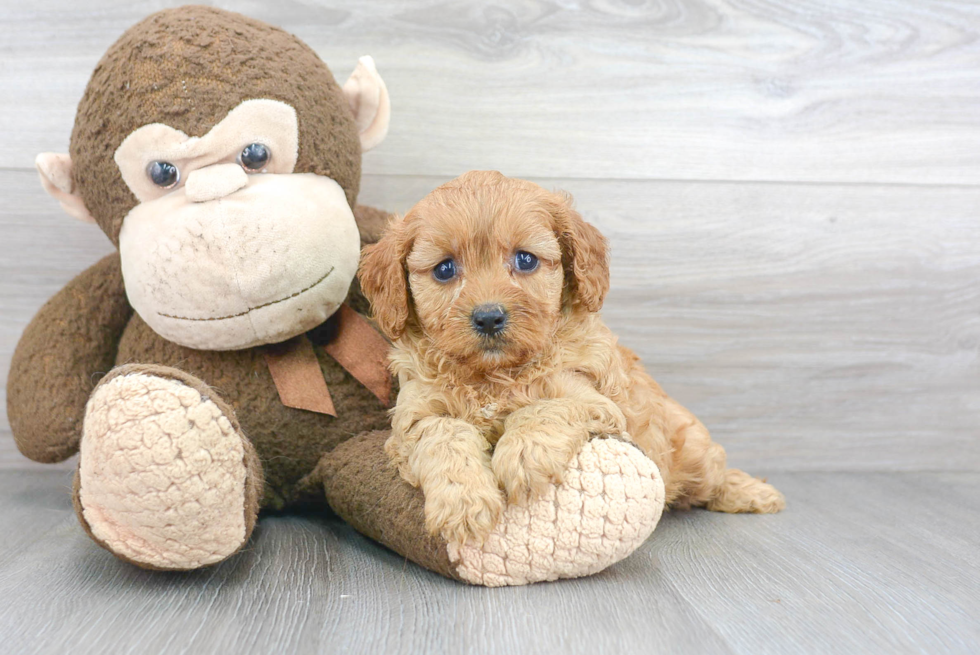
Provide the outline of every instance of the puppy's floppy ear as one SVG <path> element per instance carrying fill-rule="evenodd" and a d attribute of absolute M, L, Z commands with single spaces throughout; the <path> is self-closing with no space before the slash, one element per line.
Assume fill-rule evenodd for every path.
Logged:
<path fill-rule="evenodd" d="M 572 209 L 572 201 L 569 195 L 562 193 L 554 195 L 554 203 L 551 210 L 554 217 L 561 249 L 566 282 L 566 297 L 572 304 L 579 303 L 592 313 L 600 310 L 609 287 L 608 245 L 605 238 L 595 227 L 583 220 L 579 213 Z"/>
<path fill-rule="evenodd" d="M 405 261 L 411 246 L 409 227 L 404 219 L 395 218 L 388 224 L 382 237 L 378 242 L 364 248 L 358 272 L 358 277 L 362 291 L 371 304 L 373 315 L 381 330 L 392 340 L 399 338 L 404 331 L 409 315 L 409 294 Z"/>

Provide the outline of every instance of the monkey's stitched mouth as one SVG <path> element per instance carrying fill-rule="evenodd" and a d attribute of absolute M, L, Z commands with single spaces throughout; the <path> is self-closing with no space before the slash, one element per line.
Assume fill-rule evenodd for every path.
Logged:
<path fill-rule="evenodd" d="M 158 312 L 158 315 L 163 317 L 188 321 L 216 321 L 229 319 L 244 316 L 253 311 L 290 300 L 299 296 L 311 290 L 326 280 L 335 269 L 332 265 L 329 270 L 320 278 L 308 286 L 295 292 L 288 296 L 275 300 L 267 302 L 237 313 L 225 316 L 197 318 L 172 315 Z"/>

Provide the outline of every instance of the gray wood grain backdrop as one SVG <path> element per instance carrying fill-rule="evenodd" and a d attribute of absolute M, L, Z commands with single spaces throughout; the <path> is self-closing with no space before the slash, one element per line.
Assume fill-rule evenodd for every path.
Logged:
<path fill-rule="evenodd" d="M 360 54 L 373 54 L 392 95 L 394 117 L 388 141 L 366 156 L 362 201 L 402 212 L 434 186 L 470 168 L 494 168 L 572 192 L 586 216 L 607 233 L 613 245 L 613 288 L 604 315 L 670 392 L 701 416 L 740 466 L 763 470 L 978 470 L 980 460 L 980 3 L 882 0 L 802 2 L 665 0 L 646 2 L 263 2 L 215 3 L 284 26 L 310 43 L 344 80 Z M 44 195 L 31 170 L 37 151 L 65 151 L 77 101 L 96 61 L 118 34 L 148 12 L 177 2 L 6 2 L 1 11 L 0 114 L 6 155 L 0 163 L 0 375 L 5 376 L 16 339 L 34 311 L 66 281 L 110 248 L 96 229 L 72 222 Z M 31 467 L 13 448 L 5 418 L 0 419 L 0 467 Z"/>

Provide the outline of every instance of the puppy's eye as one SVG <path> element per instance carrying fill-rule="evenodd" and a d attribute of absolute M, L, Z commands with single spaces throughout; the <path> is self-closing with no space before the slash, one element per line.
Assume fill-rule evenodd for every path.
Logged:
<path fill-rule="evenodd" d="M 147 173 L 152 182 L 157 186 L 163 188 L 171 188 L 175 186 L 179 180 L 179 172 L 176 166 L 168 162 L 162 161 L 154 161 L 149 164 L 147 168 Z"/>
<path fill-rule="evenodd" d="M 240 162 L 244 169 L 249 172 L 255 172 L 259 171 L 266 166 L 271 158 L 271 153 L 267 147 L 259 143 L 252 143 L 244 148 L 240 156 Z"/>
<path fill-rule="evenodd" d="M 538 267 L 539 261 L 537 257 L 533 254 L 525 251 L 519 251 L 515 254 L 514 261 L 514 265 L 517 270 L 526 273 L 534 271 Z"/>
<path fill-rule="evenodd" d="M 449 258 L 439 263 L 433 270 L 433 277 L 440 282 L 447 282 L 457 275 L 457 266 L 453 259 Z"/>

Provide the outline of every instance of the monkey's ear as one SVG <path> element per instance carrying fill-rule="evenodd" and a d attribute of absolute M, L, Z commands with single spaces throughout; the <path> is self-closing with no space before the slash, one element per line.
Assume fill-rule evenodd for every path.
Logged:
<path fill-rule="evenodd" d="M 369 56 L 361 56 L 358 61 L 358 65 L 343 86 L 343 91 L 353 114 L 359 133 L 362 151 L 370 150 L 381 143 L 387 134 L 390 118 L 390 102 L 385 83 L 377 72 L 373 58 Z"/>
<path fill-rule="evenodd" d="M 58 201 L 65 212 L 71 216 L 84 222 L 94 223 L 96 222 L 87 209 L 73 182 L 72 169 L 72 163 L 69 154 L 47 153 L 40 153 L 35 160 L 35 165 L 39 173 L 43 188 L 54 198 Z"/>

